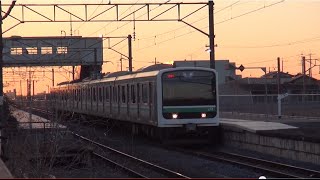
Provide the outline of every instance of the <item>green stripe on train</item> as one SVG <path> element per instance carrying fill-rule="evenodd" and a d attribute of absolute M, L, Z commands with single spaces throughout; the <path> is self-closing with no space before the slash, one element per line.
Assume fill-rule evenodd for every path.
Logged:
<path fill-rule="evenodd" d="M 163 112 L 166 113 L 171 113 L 188 112 L 216 112 L 216 108 L 214 107 L 200 107 L 202 108 L 198 107 L 193 108 L 179 107 L 163 107 Z"/>

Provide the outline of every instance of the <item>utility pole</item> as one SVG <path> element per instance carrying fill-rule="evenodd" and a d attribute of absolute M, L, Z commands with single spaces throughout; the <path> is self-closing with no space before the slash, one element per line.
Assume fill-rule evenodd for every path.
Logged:
<path fill-rule="evenodd" d="M 208 4 L 209 8 L 209 33 L 210 49 L 210 68 L 215 69 L 215 52 L 214 37 L 215 39 L 214 30 L 214 4 L 213 0 L 209 0 Z"/>
<path fill-rule="evenodd" d="M 306 61 L 305 56 L 302 56 L 302 68 L 303 82 L 303 87 L 302 94 L 305 94 L 305 80 L 306 70 L 305 63 Z"/>
<path fill-rule="evenodd" d="M 27 94 L 29 105 L 29 128 L 32 129 L 32 109 L 31 105 L 32 107 L 32 103 L 31 100 L 32 102 L 31 95 L 31 73 L 33 72 L 29 71 L 29 79 L 27 79 Z"/>
<path fill-rule="evenodd" d="M 129 72 L 132 72 L 132 39 L 131 35 L 128 35 L 128 54 L 129 68 Z"/>
<path fill-rule="evenodd" d="M 312 59 L 312 55 L 310 52 L 309 57 L 309 59 L 306 59 L 304 60 L 308 62 L 309 60 L 309 66 L 310 66 L 308 70 L 306 70 L 306 63 L 304 63 L 305 75 L 309 70 L 309 76 L 312 77 L 312 68 L 318 65 L 316 65 L 316 62 L 318 59 Z M 312 65 L 312 60 L 314 60 L 315 61 L 314 65 Z"/>
<path fill-rule="evenodd" d="M 75 66 L 72 66 L 72 79 L 74 82 L 75 74 Z"/>
<path fill-rule="evenodd" d="M 277 97 L 278 103 L 278 117 L 280 120 L 281 116 L 281 105 L 280 90 L 280 82 L 281 84 L 280 77 L 280 59 L 278 56 L 277 61 L 278 70 L 277 75 L 277 85 L 278 99 Z"/>
<path fill-rule="evenodd" d="M 280 82 L 281 84 L 280 77 L 280 59 L 278 56 L 277 61 L 278 71 L 277 75 L 277 79 L 278 91 L 277 91 L 279 95 L 280 93 Z"/>
<path fill-rule="evenodd" d="M 121 54 L 120 61 L 120 69 L 121 67 L 120 71 L 124 70 L 122 68 L 122 61 L 123 59 Z"/>
<path fill-rule="evenodd" d="M 32 83 L 33 81 L 33 86 L 32 90 L 33 88 L 32 92 L 33 90 L 32 96 L 34 99 L 35 91 L 34 86 L 35 88 L 34 84 L 35 86 L 35 81 L 33 79 Z"/>
<path fill-rule="evenodd" d="M 52 67 L 52 87 L 54 87 L 54 69 Z"/>
<path fill-rule="evenodd" d="M 3 21 L 10 13 L 16 2 L 16 0 L 12 0 L 12 3 L 8 10 L 5 14 L 6 15 L 2 16 L 2 1 L 0 0 L 0 136 L 2 136 L 2 129 L 5 122 L 4 109 L 4 102 L 3 83 L 3 38 L 2 33 L 3 35 L 2 27 Z M 3 155 L 2 146 L 3 141 L 0 138 L 0 155 Z"/>
<path fill-rule="evenodd" d="M 0 122 L 0 131 L 1 131 L 3 123 L 4 123 L 4 109 L 3 104 L 4 106 L 3 97 L 3 44 L 2 27 L 2 20 L 3 22 L 2 15 L 2 7 L 1 0 L 0 1 Z M 0 153 L 2 153 L 1 151 Z"/>

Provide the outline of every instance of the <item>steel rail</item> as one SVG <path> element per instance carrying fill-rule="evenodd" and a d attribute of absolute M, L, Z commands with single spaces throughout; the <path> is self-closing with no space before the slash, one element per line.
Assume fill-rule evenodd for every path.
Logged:
<path fill-rule="evenodd" d="M 157 165 L 146 161 L 130 155 L 112 148 L 97 142 L 91 140 L 85 137 L 73 132 L 71 132 L 74 136 L 86 141 L 113 152 L 126 157 L 134 160 L 137 161 L 143 165 L 148 167 L 158 172 L 166 175 L 172 178 L 183 178 L 190 179 L 190 177 L 185 176 L 179 173 Z"/>
<path fill-rule="evenodd" d="M 278 178 L 320 178 L 320 172 L 313 170 L 294 166 L 276 162 L 265 160 L 247 156 L 237 154 L 233 153 L 221 152 L 216 152 L 216 154 L 205 152 L 200 151 L 188 150 L 177 148 L 170 147 L 169 149 L 178 151 L 183 153 L 200 157 L 209 160 L 225 162 L 242 166 L 259 171 L 267 173 L 266 175 L 272 176 Z"/>
<path fill-rule="evenodd" d="M 233 153 L 219 152 L 219 154 L 223 156 L 227 156 L 231 158 L 236 158 L 240 160 L 243 160 L 248 162 L 253 163 L 257 165 L 259 164 L 266 165 L 275 169 L 278 169 L 287 172 L 292 172 L 289 174 L 293 174 L 299 177 L 300 178 L 320 178 L 320 172 L 315 170 L 309 169 L 291 165 L 281 163 L 252 157 L 242 155 Z M 301 177 L 301 175 L 304 175 L 304 177 Z"/>
<path fill-rule="evenodd" d="M 97 153 L 93 152 L 93 156 L 94 155 L 104 160 L 109 162 L 110 163 L 120 167 L 128 172 L 132 175 L 138 178 L 149 178 L 133 170 L 118 163 L 104 156 Z"/>

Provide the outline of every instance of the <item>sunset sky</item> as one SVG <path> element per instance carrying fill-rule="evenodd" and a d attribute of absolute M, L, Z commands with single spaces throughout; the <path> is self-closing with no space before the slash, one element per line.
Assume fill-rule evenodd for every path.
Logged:
<path fill-rule="evenodd" d="M 216 59 L 227 59 L 239 66 L 241 64 L 246 67 L 266 67 L 272 71 L 277 69 L 277 57 L 284 61 L 283 70 L 292 74 L 301 72 L 301 54 L 309 58 L 309 54 L 312 54 L 311 59 L 320 59 L 320 0 L 215 0 L 215 27 Z M 133 64 L 134 70 L 144 66 L 151 65 L 155 58 L 162 63 L 178 60 L 209 60 L 209 54 L 205 51 L 209 41 L 205 35 L 180 22 L 136 22 L 135 27 L 136 38 L 133 42 Z M 101 22 L 97 23 L 72 23 L 73 34 L 85 37 L 109 36 L 126 36 L 133 33 L 133 22 Z M 63 31 L 70 35 L 70 23 L 23 23 L 3 34 L 5 38 L 13 35 L 24 36 L 61 36 Z M 208 9 L 204 8 L 186 19 L 186 21 L 208 33 Z M 17 0 L 17 4 L 35 4 L 80 3 L 108 3 L 109 0 L 22 0 Z M 112 61 L 103 65 L 103 72 L 111 72 L 120 70 L 119 63 L 120 55 L 106 49 L 104 49 L 104 61 Z M 36 93 L 46 91 L 51 84 L 50 78 L 52 74 L 48 73 L 39 78 Z M 158 0 L 111 0 L 112 3 L 128 3 L 167 2 Z M 236 73 L 245 76 L 257 77 L 263 75 L 263 70 L 248 70 Z M 56 73 L 56 82 L 70 80 L 70 73 Z M 17 22 L 9 16 L 3 23 L 3 32 Z M 127 40 L 114 48 L 127 55 Z M 5 90 L 17 89 L 18 94 L 20 94 L 19 82 L 12 82 Z M 313 77 L 320 79 L 320 66 L 315 66 L 312 70 Z M 98 6 L 87 13 L 92 16 L 102 10 L 104 6 Z M 191 6 L 180 9 L 185 13 L 191 12 L 201 6 Z M 119 13 L 124 15 L 133 11 L 137 8 L 128 6 Z M 11 11 L 12 16 L 20 17 L 21 9 L 16 7 Z M 169 2 L 208 2 L 201 0 L 197 1 L 191 0 L 172 0 Z M 80 12 L 74 6 L 70 6 L 70 12 Z M 177 11 L 167 12 L 166 17 L 176 17 L 171 14 Z M 3 0 L 2 4 L 10 4 L 12 0 Z M 61 18 L 70 19 L 67 15 L 61 14 Z M 26 82 L 22 83 L 22 89 L 26 89 Z M 160 7 L 153 11 L 158 12 L 164 9 Z M 127 67 L 127 61 L 124 61 L 123 68 Z M 111 40 L 111 43 L 116 43 L 120 40 Z M 50 16 L 50 11 L 43 12 Z M 38 18 L 30 15 L 28 18 Z M 2 7 L 5 12 L 7 7 Z M 105 48 L 108 43 L 104 43 Z"/>

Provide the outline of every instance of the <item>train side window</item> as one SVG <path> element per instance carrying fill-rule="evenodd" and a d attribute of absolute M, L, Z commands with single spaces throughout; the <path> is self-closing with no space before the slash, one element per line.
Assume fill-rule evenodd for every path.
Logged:
<path fill-rule="evenodd" d="M 118 85 L 117 98 L 117 102 L 121 103 L 119 102 L 121 102 L 120 97 L 121 93 L 120 92 L 121 88 L 120 90 L 120 85 Z"/>
<path fill-rule="evenodd" d="M 127 83 L 126 87 L 126 91 L 127 103 L 129 102 L 129 85 Z"/>
<path fill-rule="evenodd" d="M 125 88 L 125 86 L 121 86 L 122 102 L 123 103 L 127 102 L 126 101 L 126 96 L 125 91 L 126 93 Z"/>
<path fill-rule="evenodd" d="M 116 92 L 117 94 L 116 87 L 114 85 L 113 90 L 113 102 L 116 102 L 116 96 L 117 98 Z"/>
<path fill-rule="evenodd" d="M 102 94 L 103 96 L 102 92 L 102 88 L 100 87 L 99 87 L 99 102 L 102 102 Z"/>
<path fill-rule="evenodd" d="M 142 84 L 142 92 L 141 97 L 142 95 L 142 101 L 143 103 L 147 103 L 148 101 L 148 89 L 147 84 Z"/>
<path fill-rule="evenodd" d="M 80 103 L 81 99 L 81 89 L 78 89 L 78 100 Z"/>
<path fill-rule="evenodd" d="M 133 85 L 131 85 L 131 102 L 134 103 L 136 102 L 135 97 L 136 97 L 135 92 L 135 86 Z"/>
<path fill-rule="evenodd" d="M 137 87 L 137 103 L 140 103 L 140 84 L 138 82 Z"/>
<path fill-rule="evenodd" d="M 95 103 L 97 99 L 96 92 L 96 87 L 93 87 L 93 100 Z"/>
<path fill-rule="evenodd" d="M 109 101 L 109 87 L 106 87 L 105 92 L 105 98 L 108 103 Z"/>
<path fill-rule="evenodd" d="M 153 98 L 153 86 L 152 82 L 149 82 L 149 104 L 150 104 L 154 103 L 152 102 Z"/>

